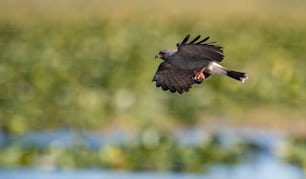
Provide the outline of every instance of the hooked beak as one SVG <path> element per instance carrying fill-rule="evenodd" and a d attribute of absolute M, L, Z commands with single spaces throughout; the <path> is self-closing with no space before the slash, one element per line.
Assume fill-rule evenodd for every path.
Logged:
<path fill-rule="evenodd" d="M 163 57 L 162 54 L 158 53 L 155 57 L 155 59 L 158 58 L 162 59 L 161 58 Z"/>

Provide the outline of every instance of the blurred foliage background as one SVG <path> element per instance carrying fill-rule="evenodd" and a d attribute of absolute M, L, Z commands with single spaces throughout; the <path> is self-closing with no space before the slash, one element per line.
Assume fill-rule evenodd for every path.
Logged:
<path fill-rule="evenodd" d="M 112 127 L 137 128 L 141 125 L 154 125 L 171 128 L 174 126 L 213 123 L 228 123 L 232 125 L 253 125 L 286 128 L 295 132 L 305 132 L 305 117 L 306 95 L 305 67 L 306 31 L 304 1 L 238 1 L 204 2 L 195 0 L 191 1 L 158 1 L 150 2 L 137 0 L 125 1 L 116 0 L 112 1 L 39 1 L 31 0 L 25 1 L 15 0 L 9 1 L 1 0 L 0 5 L 0 113 L 1 127 L 13 133 L 21 133 L 32 129 L 69 128 L 101 129 Z M 249 80 L 243 85 L 227 78 L 217 76 L 199 86 L 195 86 L 190 93 L 180 95 L 164 92 L 154 86 L 151 80 L 160 61 L 153 58 L 160 49 L 173 47 L 188 33 L 195 35 L 211 36 L 211 41 L 216 41 L 224 47 L 226 58 L 222 65 L 249 73 Z"/>
<path fill-rule="evenodd" d="M 19 134 L 34 130 L 49 130 L 61 128 L 72 128 L 78 130 L 108 130 L 115 129 L 138 130 L 150 125 L 163 130 L 175 130 L 193 125 L 204 126 L 222 125 L 255 127 L 286 130 L 293 134 L 305 136 L 306 132 L 305 112 L 306 100 L 306 70 L 306 30 L 306 2 L 301 0 L 284 1 L 266 0 L 201 1 L 197 0 L 182 1 L 105 0 L 101 1 L 65 0 L 40 0 L 0 0 L 0 128 L 8 133 Z M 248 72 L 249 78 L 244 85 L 225 77 L 215 76 L 204 83 L 193 87 L 190 92 L 182 95 L 164 92 L 151 81 L 159 63 L 154 57 L 159 50 L 173 47 L 189 32 L 193 37 L 199 34 L 211 37 L 211 41 L 215 41 L 224 47 L 225 60 L 222 64 L 230 68 Z"/>

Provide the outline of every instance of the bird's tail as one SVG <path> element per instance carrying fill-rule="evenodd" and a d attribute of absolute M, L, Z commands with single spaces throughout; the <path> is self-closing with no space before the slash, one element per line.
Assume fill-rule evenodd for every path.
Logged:
<path fill-rule="evenodd" d="M 214 62 L 211 62 L 207 67 L 208 72 L 211 74 L 216 74 L 227 75 L 227 76 L 242 82 L 243 83 L 248 79 L 248 75 L 246 73 L 242 72 L 241 72 L 230 70 L 226 68 L 225 68 L 219 64 Z"/>
<path fill-rule="evenodd" d="M 231 70 L 226 70 L 227 74 L 226 72 L 226 75 L 234 79 L 241 81 L 243 83 L 248 79 L 248 75 L 246 73 L 242 72 L 235 71 Z"/>

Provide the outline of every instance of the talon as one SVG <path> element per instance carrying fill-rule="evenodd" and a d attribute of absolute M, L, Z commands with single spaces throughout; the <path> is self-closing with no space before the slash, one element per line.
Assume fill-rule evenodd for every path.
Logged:
<path fill-rule="evenodd" d="M 204 72 L 205 68 L 204 66 L 200 71 L 194 71 L 194 76 L 195 74 L 194 79 L 195 80 L 204 80 L 205 78 Z"/>

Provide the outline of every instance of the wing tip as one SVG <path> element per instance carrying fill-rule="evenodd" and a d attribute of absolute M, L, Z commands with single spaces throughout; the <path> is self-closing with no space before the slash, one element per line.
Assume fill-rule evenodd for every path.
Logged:
<path fill-rule="evenodd" d="M 190 34 L 187 34 L 183 40 L 179 45 L 179 46 L 182 45 L 186 44 L 188 41 L 190 37 Z"/>
<path fill-rule="evenodd" d="M 199 41 L 198 41 L 201 37 L 201 35 L 196 36 L 195 38 L 188 43 L 187 43 L 190 38 L 190 34 L 187 34 L 182 41 L 176 44 L 177 46 L 178 47 L 185 44 L 201 44 L 205 45 L 203 43 L 207 41 L 210 37 L 208 36 L 203 39 Z M 213 44 L 211 43 L 216 43 L 214 42 L 210 43 L 205 43 L 208 45 Z"/>

